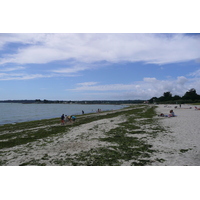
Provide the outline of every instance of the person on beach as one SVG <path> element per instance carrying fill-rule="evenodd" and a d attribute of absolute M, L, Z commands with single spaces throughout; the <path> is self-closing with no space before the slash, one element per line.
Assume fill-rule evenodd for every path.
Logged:
<path fill-rule="evenodd" d="M 82 113 L 84 116 L 84 111 L 82 109 Z"/>
<path fill-rule="evenodd" d="M 75 121 L 76 119 L 76 117 L 75 116 L 71 116 L 72 121 Z"/>
<path fill-rule="evenodd" d="M 64 122 L 65 117 L 64 114 L 62 114 L 61 119 L 61 124 L 64 125 L 65 121 Z"/>
<path fill-rule="evenodd" d="M 175 117 L 175 115 L 173 111 L 174 110 L 170 110 L 170 115 L 169 113 L 168 117 Z"/>
<path fill-rule="evenodd" d="M 98 108 L 97 113 L 100 113 L 101 111 L 102 110 Z"/>
<path fill-rule="evenodd" d="M 170 114 L 166 115 L 165 116 L 162 112 L 160 115 L 157 116 L 162 117 L 175 117 L 176 116 L 173 111 L 174 110 L 170 110 Z"/>
<path fill-rule="evenodd" d="M 72 118 L 71 120 L 71 116 L 67 116 L 67 121 L 71 122 Z"/>
<path fill-rule="evenodd" d="M 69 116 L 67 117 L 69 122 L 73 122 L 72 121 L 74 122 L 76 119 L 76 117 L 74 116 Z"/>
<path fill-rule="evenodd" d="M 66 124 L 68 120 L 68 117 L 69 116 L 65 115 L 65 120 L 64 118 L 65 122 Z"/>

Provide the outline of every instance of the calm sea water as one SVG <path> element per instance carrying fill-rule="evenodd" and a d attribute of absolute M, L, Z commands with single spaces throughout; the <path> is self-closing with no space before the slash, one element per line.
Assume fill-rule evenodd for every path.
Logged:
<path fill-rule="evenodd" d="M 125 107 L 122 105 L 97 105 L 69 104 L 32 104 L 4 103 L 0 103 L 0 125 L 5 124 L 15 123 L 28 121 L 44 119 L 47 119 L 59 117 L 63 114 L 68 115 L 78 115 L 82 114 L 82 110 L 84 110 L 85 114 L 88 113 L 93 113 L 100 109 L 103 111 L 111 110 L 115 110 Z"/>

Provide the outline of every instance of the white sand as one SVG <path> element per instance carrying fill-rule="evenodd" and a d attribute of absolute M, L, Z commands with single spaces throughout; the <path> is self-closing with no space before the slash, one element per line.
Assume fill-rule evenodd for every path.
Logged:
<path fill-rule="evenodd" d="M 151 139 L 149 142 L 153 144 L 154 148 L 160 151 L 154 155 L 154 159 L 158 158 L 166 160 L 163 163 L 159 162 L 154 162 L 153 165 L 181 166 L 199 166 L 200 164 L 200 110 L 195 110 L 194 106 L 186 105 L 182 105 L 180 109 L 178 104 L 178 109 L 174 109 L 174 105 L 169 106 L 159 105 L 156 112 L 161 113 L 168 114 L 171 109 L 173 109 L 177 117 L 173 117 L 169 118 L 165 117 L 160 117 L 162 126 L 168 131 L 166 132 L 161 132 L 156 139 Z M 192 109 L 188 108 L 192 107 Z"/>

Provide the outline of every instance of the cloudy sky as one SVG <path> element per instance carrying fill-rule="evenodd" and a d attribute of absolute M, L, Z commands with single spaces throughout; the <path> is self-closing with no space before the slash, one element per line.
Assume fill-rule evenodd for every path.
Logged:
<path fill-rule="evenodd" d="M 200 93 L 200 34 L 141 34 L 121 33 L 111 34 L 102 33 L 96 34 L 76 33 L 60 34 L 24 33 L 12 34 L 0 33 L 0 99 L 37 99 L 84 100 L 109 99 L 113 100 L 132 99 L 148 99 L 154 96 L 160 97 L 164 92 L 169 91 L 174 95 L 182 95 L 189 89 L 194 88 Z"/>

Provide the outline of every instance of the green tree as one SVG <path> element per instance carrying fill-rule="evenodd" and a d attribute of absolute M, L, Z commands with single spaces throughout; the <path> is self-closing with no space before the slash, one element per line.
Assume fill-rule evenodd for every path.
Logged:
<path fill-rule="evenodd" d="M 169 92 L 164 92 L 163 97 L 164 95 L 164 100 L 167 101 L 171 100 L 172 99 L 172 95 L 171 92 L 167 91 Z"/>
<path fill-rule="evenodd" d="M 49 101 L 45 99 L 44 100 L 43 102 L 45 103 L 48 103 Z"/>
<path fill-rule="evenodd" d="M 175 101 L 178 100 L 182 99 L 181 98 L 179 95 L 175 95 L 172 99 Z"/>
<path fill-rule="evenodd" d="M 193 100 L 198 100 L 200 97 L 196 92 L 197 91 L 193 88 L 191 89 L 185 93 L 183 97 L 181 98 L 185 100 L 190 100 L 195 101 Z"/>
<path fill-rule="evenodd" d="M 158 98 L 156 97 L 152 97 L 149 101 L 149 103 L 154 103 L 158 102 Z"/>

